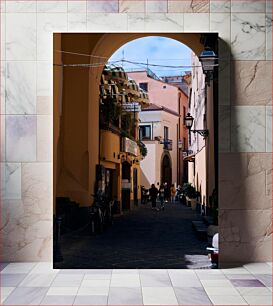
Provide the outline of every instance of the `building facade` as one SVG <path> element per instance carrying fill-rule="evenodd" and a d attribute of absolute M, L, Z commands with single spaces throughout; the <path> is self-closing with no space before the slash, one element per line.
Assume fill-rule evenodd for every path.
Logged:
<path fill-rule="evenodd" d="M 189 155 L 183 159 L 188 162 L 188 182 L 192 184 L 198 193 L 198 201 L 203 208 L 203 213 L 206 213 L 207 210 L 212 207 L 212 197 L 215 191 L 215 173 L 216 169 L 215 142 L 214 133 L 215 135 L 215 119 L 214 121 L 215 103 L 213 94 L 214 88 L 213 80 L 208 80 L 203 72 L 201 63 L 196 55 L 192 54 L 192 72 L 188 105 L 188 113 L 194 118 L 189 137 Z M 197 130 L 200 131 L 207 131 L 208 135 L 203 135 L 202 133 L 192 132 Z"/>
<path fill-rule="evenodd" d="M 148 92 L 151 105 L 140 113 L 140 137 L 146 145 L 148 150 L 147 158 L 141 162 L 141 183 L 146 187 L 152 184 L 162 183 L 167 182 L 169 185 L 173 183 L 177 185 L 182 183 L 186 180 L 187 164 L 183 162 L 183 151 L 187 151 L 188 133 L 184 123 L 184 117 L 187 111 L 188 98 L 186 94 L 177 84 L 173 85 L 168 83 L 157 77 L 149 70 L 130 72 L 127 74 L 136 81 L 140 87 L 144 89 Z"/>

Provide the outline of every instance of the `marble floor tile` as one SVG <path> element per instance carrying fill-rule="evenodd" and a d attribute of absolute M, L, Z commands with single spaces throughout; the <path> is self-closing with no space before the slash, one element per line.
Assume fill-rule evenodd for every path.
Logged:
<path fill-rule="evenodd" d="M 99 279 L 101 280 L 93 279 L 87 279 L 89 280 L 84 280 L 82 281 L 82 285 L 80 286 L 85 287 L 109 287 L 110 285 L 110 279 Z"/>
<path fill-rule="evenodd" d="M 14 287 L 18 286 L 18 285 L 27 275 L 28 274 L 19 273 L 21 274 L 16 274 L 12 273 L 14 274 L 4 274 L 0 275 L 0 280 L 1 287 Z"/>
<path fill-rule="evenodd" d="M 263 283 L 262 283 L 258 280 L 253 279 L 255 280 L 241 279 L 243 280 L 237 279 L 233 279 L 232 281 L 231 279 L 231 284 L 232 282 L 233 286 L 238 287 L 265 287 Z"/>
<path fill-rule="evenodd" d="M 206 287 L 204 288 L 206 292 L 209 296 L 217 296 L 215 295 L 224 296 L 230 296 L 235 295 L 239 296 L 239 294 L 237 290 L 235 288 L 231 287 Z"/>
<path fill-rule="evenodd" d="M 75 300 L 73 305 L 107 305 L 107 297 L 105 296 L 76 296 Z"/>
<path fill-rule="evenodd" d="M 24 273 L 22 274 L 28 273 L 31 271 L 36 264 L 37 263 L 9 263 L 1 272 L 1 274 L 17 274 Z"/>
<path fill-rule="evenodd" d="M 232 283 L 228 280 L 221 279 L 219 280 L 214 280 L 210 279 L 212 280 L 201 280 L 202 285 L 205 287 L 232 287 Z"/>
<path fill-rule="evenodd" d="M 272 296 L 272 293 L 268 288 L 264 287 L 238 287 L 236 288 L 242 296 L 249 296 L 268 295 Z"/>
<path fill-rule="evenodd" d="M 47 295 L 51 295 L 58 296 L 56 295 L 65 296 L 74 296 L 76 295 L 78 291 L 78 287 L 50 287 L 48 291 L 47 290 Z"/>
<path fill-rule="evenodd" d="M 272 275 L 264 274 L 255 274 L 255 278 L 262 282 L 265 286 L 270 287 L 272 287 Z"/>
<path fill-rule="evenodd" d="M 201 281 L 204 280 L 225 280 L 228 278 L 223 274 L 202 274 L 198 275 L 198 277 Z"/>
<path fill-rule="evenodd" d="M 8 264 L 9 263 L 0 263 L 0 271 L 2 271 Z"/>
<path fill-rule="evenodd" d="M 110 286 L 113 287 L 140 287 L 140 279 L 139 275 L 133 274 L 112 274 L 111 282 Z"/>
<path fill-rule="evenodd" d="M 80 287 L 78 291 L 77 295 L 84 296 L 89 296 L 89 295 L 93 296 L 106 295 L 106 297 L 109 293 L 109 286 L 105 286 L 107 287 Z"/>
<path fill-rule="evenodd" d="M 110 280 L 111 278 L 111 274 L 94 274 L 90 273 L 92 274 L 85 274 L 83 280 Z"/>
<path fill-rule="evenodd" d="M 49 262 L 40 262 L 35 265 L 35 267 L 29 272 L 32 274 L 36 274 L 34 273 L 40 274 L 45 273 L 47 274 L 52 273 L 56 273 L 56 274 L 60 271 L 57 269 L 53 269 L 53 264 Z"/>
<path fill-rule="evenodd" d="M 37 287 L 33 288 L 26 288 L 21 287 L 14 289 L 9 296 L 5 299 L 4 304 L 5 305 L 39 305 L 44 297 L 48 289 L 49 288 L 41 288 Z"/>
<path fill-rule="evenodd" d="M 177 298 L 179 305 L 211 305 L 211 302 L 203 288 L 174 288 L 175 294 Z"/>
<path fill-rule="evenodd" d="M 272 296 L 268 296 L 260 295 L 258 296 L 244 296 L 244 298 L 249 305 L 272 305 Z"/>
<path fill-rule="evenodd" d="M 254 274 L 268 274 L 272 275 L 272 267 L 271 267 L 265 263 L 251 263 L 249 264 L 245 264 L 244 267 L 245 268 L 250 272 Z"/>
<path fill-rule="evenodd" d="M 142 305 L 143 303 L 141 288 L 129 288 L 131 287 L 123 288 L 119 288 L 111 287 L 109 292 L 108 303 L 110 305 Z"/>
<path fill-rule="evenodd" d="M 217 295 L 213 295 L 209 296 L 209 297 L 211 301 L 212 301 L 213 305 L 248 305 L 244 299 L 240 296 L 235 296 L 233 295 L 229 296 L 223 295 L 225 296 Z"/>
<path fill-rule="evenodd" d="M 56 276 L 56 274 L 52 274 L 30 274 L 20 283 L 20 287 L 47 287 L 51 286 L 53 281 Z"/>
<path fill-rule="evenodd" d="M 139 270 L 137 269 L 113 269 L 112 271 L 112 275 L 119 274 L 130 274 L 139 275 Z M 106 270 L 104 271 L 108 271 L 110 270 Z"/>
<path fill-rule="evenodd" d="M 250 272 L 246 269 L 242 267 L 238 268 L 240 267 L 236 268 L 232 268 L 224 269 L 220 270 L 226 275 L 231 274 L 250 274 Z"/>
<path fill-rule="evenodd" d="M 145 274 L 140 274 L 140 276 L 141 286 L 146 287 L 170 287 L 171 285 L 170 276 L 169 278 L 168 274 L 149 274 L 151 275 Z"/>
<path fill-rule="evenodd" d="M 249 279 L 247 280 L 253 279 L 251 280 L 256 279 L 253 275 L 249 274 L 227 274 L 226 277 L 227 278 L 231 280 L 232 279 Z"/>
<path fill-rule="evenodd" d="M 67 274 L 63 275 L 59 274 L 61 275 L 57 275 L 52 283 L 51 287 L 78 287 L 80 286 L 84 276 L 83 274 Z"/>
<path fill-rule="evenodd" d="M 93 270 L 77 269 L 63 269 L 59 271 L 59 274 L 86 274 L 93 273 Z M 97 273 L 100 274 L 99 269 Z"/>
<path fill-rule="evenodd" d="M 42 301 L 40 305 L 73 305 L 75 298 L 75 296 L 45 296 L 45 297 Z"/>
<path fill-rule="evenodd" d="M 142 290 L 143 297 L 143 301 L 144 305 L 178 305 L 178 302 L 173 288 L 171 287 L 143 287 Z"/>
<path fill-rule="evenodd" d="M 171 279 L 172 286 L 177 287 L 202 287 L 202 285 L 200 281 L 197 277 L 189 276 L 188 277 L 186 276 L 170 275 L 170 279 Z"/>
<path fill-rule="evenodd" d="M 1 300 L 0 302 L 2 305 L 4 301 L 10 294 L 15 288 L 16 287 L 1 287 L 0 290 L 1 290 L 0 293 Z"/>

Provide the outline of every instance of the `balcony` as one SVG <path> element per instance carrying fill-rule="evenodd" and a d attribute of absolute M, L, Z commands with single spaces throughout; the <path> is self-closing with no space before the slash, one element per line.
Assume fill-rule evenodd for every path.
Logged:
<path fill-rule="evenodd" d="M 166 150 L 171 151 L 172 149 L 172 145 L 173 141 L 169 139 L 165 139 L 159 142 L 162 144 L 163 144 L 163 149 Z"/>

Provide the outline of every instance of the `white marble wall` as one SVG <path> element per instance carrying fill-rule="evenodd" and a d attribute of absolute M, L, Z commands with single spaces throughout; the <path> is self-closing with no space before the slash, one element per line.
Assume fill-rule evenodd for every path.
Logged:
<path fill-rule="evenodd" d="M 2 240 L 1 260 L 47 260 L 51 258 L 52 248 L 52 32 L 76 32 L 80 31 L 97 32 L 141 31 L 170 32 L 219 32 L 220 42 L 219 108 L 220 190 L 220 216 L 222 260 L 239 260 L 233 255 L 243 253 L 241 260 L 271 260 L 271 221 L 272 124 L 272 0 L 181 0 L 141 1 L 131 0 L 23 1 L 1 1 L 1 117 L 1 148 Z"/>

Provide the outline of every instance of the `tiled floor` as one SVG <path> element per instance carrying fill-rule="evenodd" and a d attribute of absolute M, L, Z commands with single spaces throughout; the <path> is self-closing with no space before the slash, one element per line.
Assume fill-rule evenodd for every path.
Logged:
<path fill-rule="evenodd" d="M 264 263 L 248 264 L 237 268 L 213 270 L 206 269 L 202 270 L 193 270 L 173 269 L 169 270 L 155 269 L 129 270 L 125 269 L 101 270 L 90 269 L 82 270 L 53 270 L 50 263 L 11 263 L 0 265 L 1 271 L 1 304 L 6 305 L 272 305 L 272 263 Z"/>

